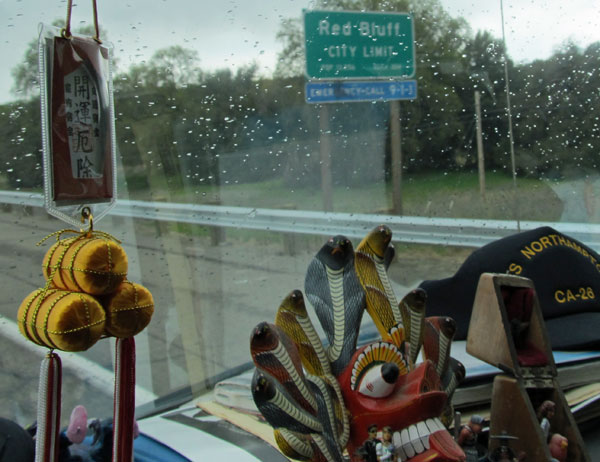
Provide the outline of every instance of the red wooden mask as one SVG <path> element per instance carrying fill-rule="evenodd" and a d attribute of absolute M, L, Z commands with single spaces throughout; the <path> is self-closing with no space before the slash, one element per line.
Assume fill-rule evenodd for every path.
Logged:
<path fill-rule="evenodd" d="M 253 381 L 252 392 L 257 407 L 275 430 L 275 438 L 282 452 L 292 458 L 315 461 L 343 461 L 345 451 L 354 460 L 377 461 L 377 451 L 388 451 L 392 460 L 419 462 L 430 461 L 449 462 L 465 460 L 464 452 L 454 441 L 444 425 L 444 416 L 452 415 L 450 398 L 458 382 L 464 378 L 464 367 L 450 356 L 450 347 L 456 324 L 449 318 L 424 318 L 426 293 L 419 289 L 410 292 L 398 303 L 387 277 L 387 269 L 394 256 L 390 229 L 381 225 L 367 235 L 354 251 L 351 241 L 341 235 L 328 240 L 309 265 L 305 282 L 305 292 L 316 313 L 327 338 L 324 346 L 308 316 L 302 293 L 297 290 L 289 294 L 279 307 L 274 324 L 260 323 L 251 335 L 251 353 L 257 368 Z M 362 316 L 366 309 L 382 338 L 357 348 Z M 424 362 L 415 363 L 422 346 Z M 385 442 L 375 437 L 385 428 Z"/>

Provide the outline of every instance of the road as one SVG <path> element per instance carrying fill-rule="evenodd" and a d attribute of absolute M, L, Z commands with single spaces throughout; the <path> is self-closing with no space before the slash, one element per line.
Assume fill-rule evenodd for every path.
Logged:
<path fill-rule="evenodd" d="M 294 257 L 284 256 L 281 236 L 273 235 L 274 242 L 240 242 L 236 238 L 213 246 L 210 233 L 202 232 L 197 237 L 174 232 L 175 225 L 139 220 L 106 217 L 94 226 L 121 239 L 129 258 L 129 279 L 142 284 L 151 291 L 155 300 L 155 313 L 149 327 L 136 337 L 137 353 L 137 381 L 144 398 L 162 395 L 191 383 L 197 383 L 249 360 L 248 342 L 251 328 L 262 320 L 272 320 L 279 302 L 288 291 L 302 286 L 304 270 L 311 257 L 307 250 Z M 63 223 L 46 215 L 42 208 L 4 207 L 0 213 L 0 265 L 4 269 L 0 283 L 4 296 L 0 302 L 0 347 L 5 354 L 0 358 L 0 414 L 25 425 L 35 420 L 40 361 L 47 350 L 30 343 L 17 333 L 16 316 L 17 308 L 25 296 L 44 284 L 41 269 L 42 259 L 52 240 L 37 248 L 36 243 L 47 235 L 65 227 Z M 86 352 L 67 355 L 69 360 L 64 369 L 63 398 L 63 420 L 67 419 L 71 408 L 78 404 L 85 404 L 91 415 L 108 415 L 112 409 L 112 391 L 113 342 L 103 339 Z"/>
<path fill-rule="evenodd" d="M 302 289 L 307 265 L 324 241 L 323 237 L 313 236 L 291 237 L 276 233 L 228 229 L 225 236 L 212 233 L 206 228 L 188 226 L 184 232 L 177 232 L 176 224 L 109 216 L 95 224 L 95 228 L 109 233 L 121 240 L 129 259 L 129 280 L 143 284 L 152 292 L 155 302 L 155 313 L 149 327 L 136 337 L 137 363 L 138 403 L 191 384 L 200 384 L 212 377 L 249 360 L 249 336 L 252 328 L 260 321 L 273 321 L 278 304 L 292 289 Z M 30 343 L 17 333 L 16 320 L 17 308 L 25 296 L 44 284 L 41 269 L 42 259 L 52 240 L 39 248 L 35 244 L 45 236 L 65 227 L 63 223 L 47 215 L 43 209 L 5 206 L 0 210 L 0 267 L 4 268 L 0 284 L 4 296 L 0 302 L 0 347 L 4 353 L 0 360 L 0 415 L 15 419 L 25 426 L 35 420 L 37 389 L 40 361 L 47 350 Z M 59 353 L 64 359 L 63 420 L 67 420 L 71 409 L 78 404 L 85 404 L 90 415 L 107 416 L 112 412 L 112 375 L 114 344 L 110 339 L 102 339 L 86 352 L 74 354 Z M 408 263 L 415 278 L 420 264 L 442 271 L 442 267 L 434 261 L 403 260 L 401 255 L 392 265 L 391 274 L 397 274 L 396 293 L 400 296 L 419 283 L 401 270 Z"/>

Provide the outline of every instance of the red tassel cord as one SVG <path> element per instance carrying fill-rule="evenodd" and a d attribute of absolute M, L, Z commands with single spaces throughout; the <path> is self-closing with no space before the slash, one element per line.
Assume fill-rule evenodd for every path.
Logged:
<path fill-rule="evenodd" d="M 113 431 L 113 449 L 112 462 L 131 462 L 133 459 L 133 449 L 135 410 L 135 342 L 133 337 L 128 338 L 116 338 L 115 380 L 114 408 Z"/>
<path fill-rule="evenodd" d="M 60 418 L 61 402 L 62 372 L 62 366 L 60 358 L 56 353 L 50 352 L 43 360 L 41 364 L 38 397 L 38 404 L 36 448 L 35 462 L 54 462 L 58 460 Z"/>

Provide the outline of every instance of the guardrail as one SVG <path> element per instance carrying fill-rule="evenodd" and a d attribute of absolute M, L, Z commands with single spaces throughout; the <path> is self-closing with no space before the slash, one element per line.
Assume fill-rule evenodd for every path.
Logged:
<path fill-rule="evenodd" d="M 339 234 L 352 238 L 362 238 L 370 229 L 382 223 L 391 228 L 395 242 L 474 247 L 479 247 L 500 238 L 517 232 L 536 228 L 542 226 L 549 226 L 585 243 L 595 250 L 600 250 L 600 225 L 584 223 L 571 223 L 526 221 L 492 220 L 448 218 L 432 218 L 412 216 L 393 216 L 389 215 L 327 212 L 240 207 L 179 203 L 136 201 L 138 200 L 118 200 L 114 209 L 110 212 L 112 215 L 152 220 L 177 222 L 219 227 L 245 229 L 328 236 Z M 43 194 L 14 191 L 0 191 L 0 203 L 33 207 L 44 207 Z"/>

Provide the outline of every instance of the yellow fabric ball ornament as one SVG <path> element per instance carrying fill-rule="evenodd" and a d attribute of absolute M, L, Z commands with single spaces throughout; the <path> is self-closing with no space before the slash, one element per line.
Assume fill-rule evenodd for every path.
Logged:
<path fill-rule="evenodd" d="M 38 289 L 27 296 L 21 304 L 17 315 L 20 332 L 27 338 L 35 343 L 49 348 L 67 351 L 82 351 L 86 350 L 99 340 L 104 331 L 106 316 L 101 304 L 93 297 L 88 294 L 51 289 Z"/>
<path fill-rule="evenodd" d="M 119 243 L 103 235 L 85 235 L 59 240 L 49 249 L 45 256 L 42 264 L 44 277 L 52 282 L 56 287 L 61 289 L 87 293 L 93 295 L 100 295 L 112 293 L 126 277 L 128 268 L 128 260 L 125 252 Z"/>
<path fill-rule="evenodd" d="M 124 281 L 118 287 L 114 293 L 104 298 L 103 303 L 107 318 L 105 328 L 106 334 L 120 338 L 126 338 L 131 337 L 142 331 L 149 323 L 154 311 L 154 303 L 152 295 L 146 288 L 139 284 L 128 281 Z"/>

